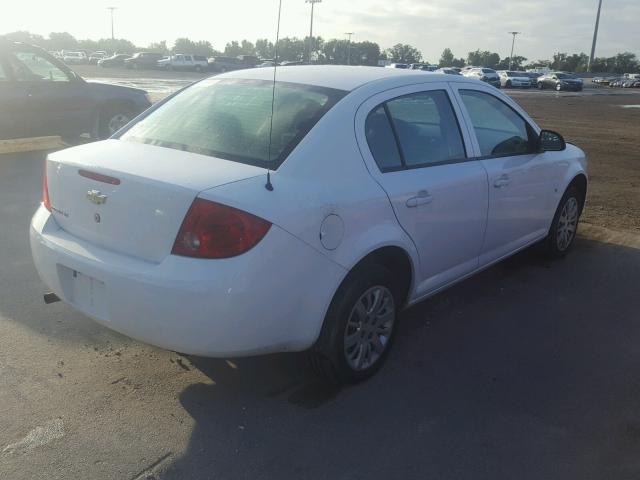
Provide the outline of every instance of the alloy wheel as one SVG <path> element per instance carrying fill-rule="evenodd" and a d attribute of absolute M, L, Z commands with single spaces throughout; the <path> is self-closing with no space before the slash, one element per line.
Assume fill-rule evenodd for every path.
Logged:
<path fill-rule="evenodd" d="M 110 136 L 126 125 L 132 119 L 128 115 L 121 113 L 117 113 L 119 114 L 112 115 L 107 123 L 108 131 Z"/>
<path fill-rule="evenodd" d="M 578 200 L 574 197 L 570 197 L 565 203 L 562 209 L 558 222 L 556 236 L 556 244 L 559 251 L 563 252 L 569 247 L 576 233 L 578 218 Z"/>
<path fill-rule="evenodd" d="M 360 371 L 366 370 L 378 361 L 386 349 L 390 340 L 395 321 L 395 302 L 391 292 L 386 286 L 374 286 L 365 291 L 356 302 L 349 316 L 344 335 L 344 354 L 348 364 L 353 370 Z"/>

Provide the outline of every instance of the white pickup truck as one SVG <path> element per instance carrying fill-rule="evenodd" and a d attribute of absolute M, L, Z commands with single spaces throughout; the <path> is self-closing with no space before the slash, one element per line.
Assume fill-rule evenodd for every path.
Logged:
<path fill-rule="evenodd" d="M 158 67 L 167 70 L 193 70 L 200 72 L 208 68 L 208 62 L 206 57 L 196 55 L 176 54 L 162 59 L 157 62 Z"/>

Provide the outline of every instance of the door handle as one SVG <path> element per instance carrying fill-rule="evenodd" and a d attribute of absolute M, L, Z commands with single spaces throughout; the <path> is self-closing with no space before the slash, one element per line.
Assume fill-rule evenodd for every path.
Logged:
<path fill-rule="evenodd" d="M 406 201 L 406 207 L 412 208 L 431 203 L 433 201 L 433 197 L 428 191 L 422 190 L 417 195 L 410 198 Z"/>
<path fill-rule="evenodd" d="M 508 175 L 504 174 L 505 175 L 502 175 L 494 181 L 494 185 L 493 183 L 494 188 L 503 188 L 509 185 L 511 181 L 510 177 Z"/>

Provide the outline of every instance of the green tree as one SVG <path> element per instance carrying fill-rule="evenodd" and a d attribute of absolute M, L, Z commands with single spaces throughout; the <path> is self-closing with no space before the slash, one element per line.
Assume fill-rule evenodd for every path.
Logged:
<path fill-rule="evenodd" d="M 207 57 L 213 56 L 214 50 L 211 45 L 209 41 L 199 41 L 195 42 L 187 38 L 179 38 L 175 40 L 174 45 L 172 49 L 172 53 L 177 54 L 181 53 L 184 54 L 188 54 L 199 55 Z"/>
<path fill-rule="evenodd" d="M 296 37 L 286 37 L 279 40 L 278 47 L 278 61 L 302 61 L 305 57 L 305 45 L 303 40 Z"/>
<path fill-rule="evenodd" d="M 388 59 L 392 62 L 397 63 L 419 63 L 422 59 L 422 55 L 420 51 L 416 48 L 408 44 L 403 44 L 399 43 L 386 50 L 386 55 Z"/>
<path fill-rule="evenodd" d="M 72 35 L 67 32 L 53 32 L 49 34 L 49 40 L 48 42 L 50 50 L 72 50 L 78 48 L 78 43 L 76 39 Z"/>
<path fill-rule="evenodd" d="M 241 55 L 255 55 L 256 51 L 255 47 L 253 43 L 245 39 L 241 41 L 240 47 Z"/>
<path fill-rule="evenodd" d="M 514 56 L 512 60 L 508 57 L 506 57 L 497 64 L 496 69 L 501 70 L 506 70 L 510 69 L 515 70 L 521 70 L 525 61 L 528 60 L 522 56 Z"/>
<path fill-rule="evenodd" d="M 450 48 L 445 48 L 442 54 L 439 62 L 439 66 L 442 67 L 449 67 L 453 66 L 453 62 L 455 61 L 455 58 Z"/>
<path fill-rule="evenodd" d="M 274 46 L 272 42 L 267 39 L 258 39 L 255 44 L 255 48 L 256 54 L 259 58 L 266 59 L 273 59 L 274 55 Z"/>
<path fill-rule="evenodd" d="M 500 62 L 500 57 L 497 53 L 477 50 L 473 52 L 469 52 L 467 60 L 468 65 L 490 68 L 497 68 Z"/>
<path fill-rule="evenodd" d="M 43 48 L 49 48 L 49 41 L 44 38 L 43 36 L 31 33 L 27 31 L 18 31 L 12 32 L 3 36 L 8 40 L 18 42 L 22 42 L 39 46 Z"/>
<path fill-rule="evenodd" d="M 166 43 L 166 40 L 165 40 L 158 42 L 154 42 L 148 45 L 149 46 L 145 49 L 150 52 L 159 53 L 165 55 L 169 54 L 169 50 Z"/>
<path fill-rule="evenodd" d="M 234 41 L 227 43 L 225 47 L 224 54 L 226 56 L 235 57 L 242 54 L 242 48 L 239 43 L 239 42 L 234 40 Z"/>
<path fill-rule="evenodd" d="M 118 39 L 104 38 L 96 41 L 93 45 L 95 48 L 95 50 L 100 50 L 108 52 L 113 54 L 120 53 L 124 53 L 131 54 L 138 50 L 136 46 L 130 41 L 125 39 Z"/>

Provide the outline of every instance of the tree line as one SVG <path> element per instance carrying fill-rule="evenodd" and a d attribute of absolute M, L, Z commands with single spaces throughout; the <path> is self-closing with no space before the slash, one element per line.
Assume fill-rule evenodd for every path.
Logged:
<path fill-rule="evenodd" d="M 377 65 L 380 60 L 398 63 L 432 63 L 444 67 L 462 67 L 469 65 L 498 69 L 515 69 L 546 67 L 555 70 L 585 72 L 588 67 L 588 56 L 584 53 L 573 54 L 556 53 L 552 59 L 531 61 L 522 56 L 500 58 L 498 53 L 479 50 L 468 52 L 467 56 L 457 58 L 449 48 L 445 48 L 439 60 L 431 62 L 424 58 L 420 50 L 411 45 L 399 43 L 384 50 L 377 43 L 369 41 L 349 41 L 345 39 L 325 39 L 317 37 L 286 37 L 279 40 L 278 47 L 278 60 L 283 61 L 305 61 L 311 59 L 313 63 L 329 64 Z M 165 41 L 153 43 L 145 47 L 136 46 L 130 40 L 105 38 L 97 40 L 86 39 L 78 40 L 67 32 L 53 32 L 46 37 L 25 31 L 17 31 L 4 36 L 10 40 L 36 44 L 48 50 L 78 50 L 97 51 L 102 50 L 113 53 L 133 53 L 137 51 L 151 51 L 164 54 L 187 53 L 209 57 L 226 56 L 253 55 L 263 59 L 273 59 L 276 53 L 274 43 L 267 39 L 231 41 L 221 50 L 215 49 L 209 41 L 194 41 L 185 37 L 176 39 L 170 48 Z M 640 63 L 636 55 L 630 52 L 623 52 L 610 57 L 596 57 L 591 66 L 591 72 L 631 73 L 640 71 Z"/>

